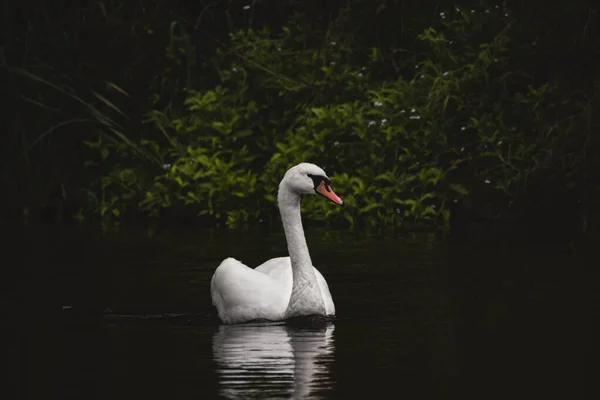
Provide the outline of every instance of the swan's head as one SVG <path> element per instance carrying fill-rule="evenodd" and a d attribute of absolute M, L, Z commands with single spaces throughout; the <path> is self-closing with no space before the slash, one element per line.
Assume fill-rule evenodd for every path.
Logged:
<path fill-rule="evenodd" d="M 343 201 L 334 193 L 330 186 L 331 181 L 322 168 L 310 163 L 300 163 L 287 171 L 280 184 L 280 191 L 284 188 L 293 193 L 298 195 L 309 194 L 319 194 L 337 204 L 342 205 Z"/>

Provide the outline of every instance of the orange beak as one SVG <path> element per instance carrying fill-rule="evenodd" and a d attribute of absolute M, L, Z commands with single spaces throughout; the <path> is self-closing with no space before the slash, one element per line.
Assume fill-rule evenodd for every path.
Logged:
<path fill-rule="evenodd" d="M 316 192 L 321 195 L 325 197 L 335 203 L 339 205 L 342 205 L 343 203 L 342 199 L 336 195 L 333 191 L 325 182 L 326 181 L 321 181 L 321 182 L 316 189 Z"/>

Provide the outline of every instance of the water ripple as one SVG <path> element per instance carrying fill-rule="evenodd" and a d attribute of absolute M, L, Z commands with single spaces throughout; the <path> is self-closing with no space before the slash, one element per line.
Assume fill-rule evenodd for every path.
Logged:
<path fill-rule="evenodd" d="M 314 391 L 323 391 L 331 388 L 333 381 L 330 375 L 330 367 L 334 359 L 334 324 L 329 324 L 320 328 L 292 327 L 288 325 L 272 323 L 265 324 L 221 325 L 213 337 L 213 357 L 217 365 L 216 371 L 219 378 L 220 396 L 232 399 L 246 399 L 250 397 L 281 397 L 297 399 L 310 398 L 317 398 Z"/>

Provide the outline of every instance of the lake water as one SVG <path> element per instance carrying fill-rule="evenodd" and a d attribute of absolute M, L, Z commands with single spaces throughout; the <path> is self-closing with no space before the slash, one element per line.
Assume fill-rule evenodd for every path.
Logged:
<path fill-rule="evenodd" d="M 280 323 L 225 326 L 216 321 L 209 294 L 210 277 L 222 259 L 230 255 L 253 267 L 269 258 L 287 254 L 283 233 L 212 231 L 149 234 L 124 230 L 105 234 L 85 232 L 72 228 L 43 228 L 12 232 L 6 251 L 3 285 L 7 292 L 8 363 L 14 398 L 140 399 L 359 398 L 427 398 L 452 395 L 474 398 L 527 397 L 562 393 L 571 398 L 582 398 L 589 315 L 580 280 L 590 262 L 589 253 L 572 249 L 563 242 L 537 243 L 529 238 L 509 243 L 473 238 L 449 242 L 427 234 L 381 235 L 377 236 L 312 229 L 306 232 L 313 261 L 327 279 L 337 308 L 337 317 L 331 324 L 295 326 Z"/>

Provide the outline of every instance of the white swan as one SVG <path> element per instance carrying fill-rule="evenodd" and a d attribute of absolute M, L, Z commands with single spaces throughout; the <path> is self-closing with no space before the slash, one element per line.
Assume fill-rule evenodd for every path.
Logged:
<path fill-rule="evenodd" d="M 317 193 L 340 205 L 342 201 L 330 188 L 330 180 L 322 169 L 311 163 L 300 163 L 287 171 L 279 185 L 278 196 L 278 205 L 288 246 L 289 257 L 274 258 L 253 269 L 232 258 L 225 259 L 214 272 L 211 282 L 211 291 L 212 303 L 217 309 L 220 320 L 226 324 L 236 324 L 258 319 L 278 321 L 297 316 L 316 315 L 330 316 L 335 314 L 335 307 L 326 281 L 319 271 L 313 267 L 302 226 L 300 205 L 301 195 Z"/>

